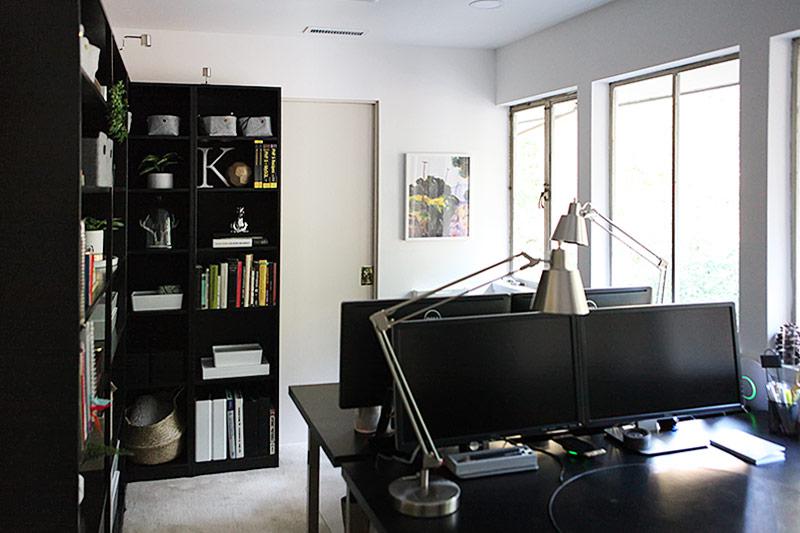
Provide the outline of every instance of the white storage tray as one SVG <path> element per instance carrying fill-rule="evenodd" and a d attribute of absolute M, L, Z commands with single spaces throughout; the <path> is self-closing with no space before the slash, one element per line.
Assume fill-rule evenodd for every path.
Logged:
<path fill-rule="evenodd" d="M 213 360 L 216 368 L 222 367 L 248 365 L 257 365 L 261 363 L 263 351 L 262 346 L 256 343 L 250 344 L 218 345 L 212 347 Z"/>
<path fill-rule="evenodd" d="M 134 312 L 166 310 L 178 310 L 182 308 L 183 294 L 159 294 L 158 291 L 133 291 L 131 295 L 132 305 Z"/>

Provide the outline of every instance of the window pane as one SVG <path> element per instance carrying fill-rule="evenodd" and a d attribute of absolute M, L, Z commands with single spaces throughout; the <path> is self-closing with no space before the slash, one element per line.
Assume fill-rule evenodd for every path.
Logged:
<path fill-rule="evenodd" d="M 550 203 L 551 215 L 551 233 L 555 228 L 561 215 L 566 213 L 569 203 L 577 198 L 578 160 L 577 99 L 556 103 L 552 107 L 551 150 L 551 199 Z"/>
<path fill-rule="evenodd" d="M 544 122 L 545 114 L 543 105 L 515 112 L 512 116 L 513 168 L 513 253 L 524 251 L 535 257 L 544 257 L 546 242 L 544 236 L 544 210 L 538 207 L 539 197 L 544 187 L 544 167 L 545 149 Z M 520 276 L 532 279 L 538 279 L 541 268 L 525 270 Z"/>
<path fill-rule="evenodd" d="M 678 302 L 731 301 L 738 303 L 739 281 L 739 114 L 738 59 L 679 73 L 676 197 L 677 204 L 674 269 L 675 275 L 675 297 Z"/>
<path fill-rule="evenodd" d="M 672 77 L 668 75 L 614 87 L 614 95 L 613 170 L 611 189 L 611 218 L 620 227 L 671 263 L 672 221 Z M 611 258 L 612 286 L 651 285 L 656 290 L 659 276 L 657 269 L 615 239 L 611 239 Z M 603 235 L 594 230 L 594 239 Z M 666 301 L 671 291 L 668 285 Z"/>

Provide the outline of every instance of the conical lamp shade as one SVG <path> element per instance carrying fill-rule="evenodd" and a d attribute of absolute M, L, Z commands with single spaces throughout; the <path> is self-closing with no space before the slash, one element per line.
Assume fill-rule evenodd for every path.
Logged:
<path fill-rule="evenodd" d="M 536 292 L 532 309 L 550 314 L 569 315 L 585 315 L 589 313 L 584 288 L 578 270 L 568 270 L 565 265 L 565 253 L 563 249 L 556 249 L 551 252 L 550 268 L 542 273 Z"/>
<path fill-rule="evenodd" d="M 576 202 L 572 202 L 569 206 L 567 214 L 560 217 L 560 219 L 552 236 L 552 240 L 577 244 L 585 247 L 589 244 L 585 218 L 579 214 L 579 207 Z"/>

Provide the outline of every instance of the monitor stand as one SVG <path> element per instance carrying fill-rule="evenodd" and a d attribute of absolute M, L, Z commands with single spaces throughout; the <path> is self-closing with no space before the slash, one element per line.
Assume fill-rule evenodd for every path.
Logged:
<path fill-rule="evenodd" d="M 675 424 L 671 430 L 663 431 L 649 431 L 649 441 L 646 446 L 642 446 L 642 439 L 636 435 L 625 435 L 631 428 L 614 427 L 604 430 L 607 437 L 621 445 L 625 448 L 643 455 L 657 455 L 706 448 L 709 444 L 709 439 L 703 428 L 702 422 L 693 420 Z M 656 426 L 655 424 L 646 424 L 642 421 L 641 425 Z"/>

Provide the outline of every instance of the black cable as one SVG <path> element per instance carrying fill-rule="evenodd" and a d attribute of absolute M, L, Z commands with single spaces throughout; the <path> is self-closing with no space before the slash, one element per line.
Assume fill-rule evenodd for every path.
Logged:
<path fill-rule="evenodd" d="M 623 464 L 611 465 L 597 468 L 580 473 L 561 483 L 552 493 L 548 503 L 548 515 L 552 525 L 558 533 L 563 533 L 557 523 L 554 514 L 553 506 L 556 498 L 562 490 L 573 482 L 594 473 L 621 468 L 630 467 L 641 467 L 643 463 L 637 463 L 629 464 Z"/>

